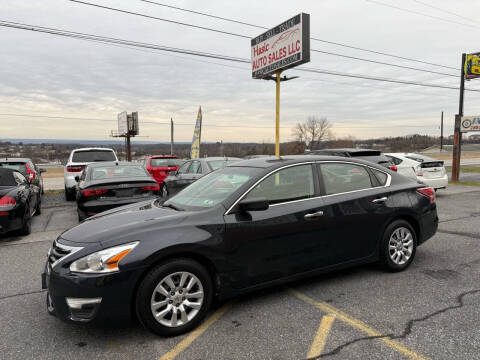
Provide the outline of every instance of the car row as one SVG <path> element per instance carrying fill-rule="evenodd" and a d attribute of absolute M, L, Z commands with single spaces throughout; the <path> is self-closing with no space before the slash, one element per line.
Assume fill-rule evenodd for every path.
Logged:
<path fill-rule="evenodd" d="M 380 165 L 354 158 L 303 155 L 278 158 L 267 157 L 234 162 L 206 175 L 167 200 L 151 199 L 109 210 L 93 216 L 60 235 L 54 242 L 49 252 L 42 277 L 42 286 L 47 289 L 47 310 L 61 319 L 76 322 L 106 321 L 137 317 L 144 326 L 160 335 L 177 335 L 195 328 L 205 316 L 214 298 L 224 299 L 267 286 L 273 286 L 314 274 L 371 262 L 378 262 L 389 271 L 405 270 L 414 259 L 416 248 L 435 234 L 438 224 L 434 190 Z"/>

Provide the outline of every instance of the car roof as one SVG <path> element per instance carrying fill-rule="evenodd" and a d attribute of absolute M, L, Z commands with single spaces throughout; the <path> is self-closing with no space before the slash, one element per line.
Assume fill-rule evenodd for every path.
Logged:
<path fill-rule="evenodd" d="M 343 152 L 348 153 L 367 152 L 373 152 L 377 153 L 382 151 L 378 150 L 371 149 L 357 148 L 336 148 L 330 149 L 332 148 L 328 149 L 324 149 L 312 150 L 312 152 L 318 151 L 327 152 Z"/>
<path fill-rule="evenodd" d="M 203 157 L 205 158 L 195 159 L 190 159 L 193 160 L 203 160 L 208 161 L 223 160 L 227 161 L 232 160 L 242 160 L 244 159 L 233 157 Z"/>
<path fill-rule="evenodd" d="M 151 156 L 147 156 L 148 159 L 148 157 L 153 159 L 160 158 L 174 159 L 178 159 L 178 156 L 174 155 L 149 155 Z"/>
<path fill-rule="evenodd" d="M 12 158 L 8 157 L 6 158 L 0 158 L 0 162 L 22 162 L 33 161 L 29 158 Z"/>
<path fill-rule="evenodd" d="M 356 158 L 348 158 L 339 156 L 321 155 L 285 155 L 280 159 L 274 156 L 261 158 L 247 159 L 227 165 L 227 167 L 245 167 L 266 168 L 270 168 L 274 169 L 288 165 L 307 162 L 329 161 L 350 162 L 357 163 L 361 165 L 366 165 L 375 167 L 383 171 L 387 169 L 372 162 Z"/>
<path fill-rule="evenodd" d="M 139 163 L 130 162 L 124 161 L 101 161 L 97 162 L 91 163 L 86 166 L 89 168 L 99 167 L 112 166 L 143 166 Z"/>
<path fill-rule="evenodd" d="M 105 148 L 93 147 L 91 148 L 81 148 L 73 149 L 72 152 L 83 151 L 93 151 L 97 150 L 104 151 L 110 151 L 114 152 L 114 150 L 110 148 Z"/>

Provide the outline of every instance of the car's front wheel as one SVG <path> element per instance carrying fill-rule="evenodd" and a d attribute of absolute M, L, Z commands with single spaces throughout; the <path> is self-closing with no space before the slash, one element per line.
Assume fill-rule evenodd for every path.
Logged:
<path fill-rule="evenodd" d="M 136 299 L 136 310 L 139 320 L 145 327 L 159 335 L 166 336 L 175 336 L 189 331 L 197 326 L 205 316 L 212 301 L 212 281 L 208 272 L 203 266 L 192 260 L 184 258 L 171 260 L 155 267 L 145 277 L 138 288 Z"/>
<path fill-rule="evenodd" d="M 407 268 L 413 260 L 416 250 L 416 244 L 417 240 L 415 231 L 409 222 L 402 220 L 396 220 L 389 225 L 386 229 L 382 240 L 380 252 L 380 261 L 384 268 L 390 271 L 395 272 L 401 271 Z"/>

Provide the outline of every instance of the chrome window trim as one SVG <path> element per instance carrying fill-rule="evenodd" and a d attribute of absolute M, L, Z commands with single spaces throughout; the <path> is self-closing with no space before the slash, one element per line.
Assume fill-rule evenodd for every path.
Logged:
<path fill-rule="evenodd" d="M 267 177 L 276 172 L 289 167 L 311 164 L 335 163 L 350 164 L 360 166 L 367 167 L 373 170 L 379 171 L 385 173 L 387 176 L 386 184 L 369 188 L 356 190 L 334 194 L 322 195 L 314 197 L 290 201 L 283 202 L 270 205 L 271 207 L 304 201 L 312 200 L 321 198 L 353 193 L 368 190 L 380 188 L 384 187 L 385 188 L 390 186 L 391 182 L 391 175 L 383 170 L 367 165 L 349 161 L 329 160 L 321 160 L 319 161 L 312 161 L 306 162 L 287 165 L 273 170 L 265 175 L 257 181 L 242 194 L 228 209 L 224 214 L 224 216 L 229 215 L 231 210 L 257 185 Z"/>

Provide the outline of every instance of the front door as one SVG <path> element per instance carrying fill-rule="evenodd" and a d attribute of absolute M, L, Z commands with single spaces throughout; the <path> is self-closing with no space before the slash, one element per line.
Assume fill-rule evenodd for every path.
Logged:
<path fill-rule="evenodd" d="M 318 179 L 313 163 L 292 166 L 281 169 L 267 177 L 254 187 L 243 199 L 266 198 L 269 202 L 269 209 L 261 211 L 237 212 L 225 215 L 226 228 L 225 237 L 225 249 L 230 263 L 233 268 L 231 279 L 235 279 L 232 285 L 237 288 L 245 288 L 261 283 L 303 272 L 321 266 L 321 259 L 317 256 L 326 243 L 320 231 L 323 219 L 322 214 L 323 202 L 319 195 Z"/>

